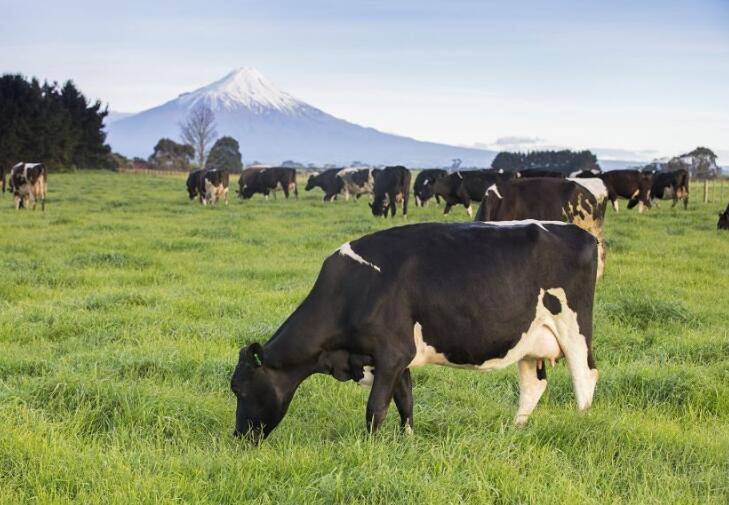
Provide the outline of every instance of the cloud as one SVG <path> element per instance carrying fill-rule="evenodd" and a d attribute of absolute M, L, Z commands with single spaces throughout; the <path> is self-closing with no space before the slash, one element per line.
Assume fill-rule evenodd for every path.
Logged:
<path fill-rule="evenodd" d="M 513 136 L 499 137 L 495 142 L 495 146 L 504 146 L 527 145 L 531 145 L 540 143 L 544 141 L 544 139 L 537 137 Z"/>

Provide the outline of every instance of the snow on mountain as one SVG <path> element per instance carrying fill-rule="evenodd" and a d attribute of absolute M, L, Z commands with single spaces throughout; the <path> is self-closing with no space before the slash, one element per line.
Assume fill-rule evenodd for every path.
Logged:
<path fill-rule="evenodd" d="M 163 137 L 179 139 L 179 124 L 198 103 L 204 103 L 214 110 L 218 135 L 230 135 L 238 140 L 244 160 L 248 162 L 254 160 L 274 164 L 287 160 L 318 164 L 331 163 L 345 165 L 355 160 L 375 164 L 403 164 L 415 167 L 450 166 L 453 158 L 461 158 L 463 166 L 488 166 L 496 153 L 491 151 L 418 141 L 412 138 L 384 133 L 371 128 L 366 128 L 332 116 L 295 98 L 277 87 L 254 68 L 243 67 L 206 86 L 180 96 L 164 104 L 112 122 L 107 126 L 108 140 L 114 150 L 128 156 L 148 157 L 158 140 Z"/>

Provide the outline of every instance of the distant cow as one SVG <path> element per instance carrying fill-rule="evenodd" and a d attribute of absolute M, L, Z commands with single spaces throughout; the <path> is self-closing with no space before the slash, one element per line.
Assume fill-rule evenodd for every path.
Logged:
<path fill-rule="evenodd" d="M 204 175 L 205 170 L 200 169 L 190 172 L 186 181 L 186 185 L 190 201 L 199 195 L 199 189 L 203 184 L 202 180 Z"/>
<path fill-rule="evenodd" d="M 36 201 L 41 200 L 41 208 L 44 212 L 45 206 L 45 201 L 47 194 L 47 169 L 43 163 L 26 163 L 22 162 L 14 165 L 10 172 L 10 189 L 14 193 L 16 209 L 28 208 L 29 203 L 35 211 Z"/>
<path fill-rule="evenodd" d="M 247 176 L 245 183 L 241 184 L 243 177 L 239 180 L 240 190 L 239 194 L 244 199 L 248 199 L 257 193 L 261 193 L 268 199 L 269 194 L 273 193 L 275 199 L 276 197 L 276 192 L 279 187 L 283 190 L 285 196 L 288 200 L 291 190 L 298 199 L 298 191 L 296 183 L 296 171 L 294 168 L 282 167 L 272 167 L 268 168 L 264 168 Z"/>
<path fill-rule="evenodd" d="M 566 180 L 555 178 L 525 178 L 497 183 L 488 188 L 476 215 L 476 221 L 514 221 L 528 219 L 547 221 L 562 221 L 575 224 L 591 233 L 598 240 L 598 263 L 597 276 L 601 277 L 604 269 L 605 255 L 603 228 L 607 191 L 600 180 L 585 179 L 586 183 L 582 183 L 577 180 Z"/>
<path fill-rule="evenodd" d="M 524 169 L 518 171 L 519 177 L 524 178 L 540 178 L 544 177 L 553 178 L 564 178 L 564 175 L 562 173 L 548 170 L 538 169 Z"/>
<path fill-rule="evenodd" d="M 335 199 L 338 194 L 343 190 L 343 182 L 341 178 L 337 177 L 337 173 L 342 169 L 339 168 L 332 168 L 334 169 L 329 169 L 320 174 L 311 175 L 308 180 L 304 190 L 309 191 L 316 187 L 321 188 L 324 192 L 323 202 L 329 202 Z"/>
<path fill-rule="evenodd" d="M 629 200 L 627 207 L 630 209 L 639 204 L 639 212 L 643 212 L 643 206 L 651 208 L 650 196 L 652 181 L 652 175 L 648 173 L 643 173 L 638 170 L 627 169 L 625 170 L 615 170 L 597 174 L 588 171 L 582 172 L 576 175 L 577 178 L 582 178 L 599 177 L 605 185 L 608 191 L 608 197 L 617 213 L 619 209 L 617 198 L 622 197 Z"/>
<path fill-rule="evenodd" d="M 717 228 L 720 229 L 729 230 L 729 206 L 728 204 L 726 209 L 723 213 L 719 213 L 719 219 L 717 224 Z"/>
<path fill-rule="evenodd" d="M 413 191 L 415 199 L 416 206 L 423 207 L 430 198 L 435 197 L 437 203 L 440 204 L 440 196 L 434 192 L 433 186 L 436 180 L 447 175 L 447 171 L 442 169 L 426 169 L 420 171 L 416 177 L 413 187 Z"/>
<path fill-rule="evenodd" d="M 650 196 L 652 200 L 669 199 L 673 200 L 671 208 L 674 208 L 679 200 L 683 200 L 685 209 L 687 209 L 689 196 L 689 172 L 685 169 L 679 169 L 671 172 L 660 172 L 653 175 L 653 181 Z"/>
<path fill-rule="evenodd" d="M 480 170 L 454 172 L 439 179 L 434 184 L 434 190 L 435 194 L 441 196 L 445 201 L 444 215 L 449 213 L 452 206 L 461 204 L 464 206 L 469 217 L 473 217 L 472 206 L 472 202 L 480 202 L 484 195 L 488 187 L 497 182 L 509 180 L 515 178 L 515 173 L 511 172 L 503 172 Z"/>
<path fill-rule="evenodd" d="M 380 428 L 394 399 L 403 431 L 413 430 L 413 392 L 410 368 L 434 364 L 474 370 L 500 369 L 517 364 L 519 373 L 519 401 L 514 423 L 525 425 L 547 387 L 546 363 L 565 357 L 579 412 L 590 408 L 599 374 L 592 354 L 593 312 L 597 256 L 595 237 L 572 224 L 525 221 L 516 223 L 425 223 L 389 228 L 346 243 L 326 259 L 310 293 L 264 345 L 253 343 L 240 349 L 230 385 L 237 402 L 234 435 L 259 440 L 269 435 L 282 421 L 300 384 L 313 374 L 328 374 L 340 381 L 353 381 L 370 388 L 365 417 L 366 429 L 373 432 Z"/>
<path fill-rule="evenodd" d="M 409 198 L 411 178 L 411 173 L 405 166 L 388 166 L 376 177 L 374 188 L 374 198 L 370 206 L 373 215 L 386 218 L 388 210 L 393 218 L 396 213 L 397 202 L 402 202 L 403 217 L 407 217 L 407 210 Z"/>
<path fill-rule="evenodd" d="M 239 188 L 237 192 L 238 196 L 242 198 L 243 191 L 250 185 L 251 185 L 256 178 L 257 174 L 263 170 L 263 167 L 250 167 L 243 170 L 240 175 L 238 180 Z"/>
<path fill-rule="evenodd" d="M 374 182 L 375 178 L 372 169 L 346 168 L 339 171 L 336 175 L 342 182 L 342 189 L 347 202 L 351 195 L 357 199 L 365 194 L 372 194 L 374 190 Z"/>
<path fill-rule="evenodd" d="M 229 173 L 225 170 L 204 170 L 200 180 L 198 190 L 200 201 L 203 205 L 211 204 L 215 204 L 219 199 L 223 198 L 227 206 L 228 204 L 229 180 Z"/>

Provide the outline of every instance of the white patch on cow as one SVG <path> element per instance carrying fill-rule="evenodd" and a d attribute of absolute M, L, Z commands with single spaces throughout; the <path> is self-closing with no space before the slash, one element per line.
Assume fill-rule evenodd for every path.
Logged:
<path fill-rule="evenodd" d="M 612 202 L 615 211 L 618 212 L 619 212 L 619 207 L 617 199 Z"/>
<path fill-rule="evenodd" d="M 635 198 L 639 196 L 640 191 L 638 188 L 631 196 L 631 198 Z"/>
<path fill-rule="evenodd" d="M 472 207 L 473 206 L 469 205 L 466 210 L 467 211 L 467 215 L 471 218 L 473 217 L 473 214 Z"/>
<path fill-rule="evenodd" d="M 352 250 L 351 243 L 347 242 L 339 248 L 339 255 L 346 256 L 356 261 L 361 264 L 371 267 L 378 272 L 382 272 L 381 271 L 380 267 L 366 260 L 361 256 Z"/>
<path fill-rule="evenodd" d="M 363 378 L 358 381 L 358 384 L 363 387 L 371 388 L 374 380 L 374 376 L 373 372 L 374 368 L 371 366 L 363 366 Z"/>
<path fill-rule="evenodd" d="M 599 178 L 568 178 L 568 180 L 576 183 L 588 190 L 596 199 L 599 205 L 608 197 L 608 191 L 603 181 Z"/>
<path fill-rule="evenodd" d="M 482 223 L 489 225 L 502 227 L 519 226 L 524 226 L 534 224 L 546 231 L 550 231 L 543 225 L 569 225 L 572 223 L 567 223 L 560 221 L 542 221 L 531 219 L 527 219 L 523 220 L 499 221 L 482 221 Z"/>
<path fill-rule="evenodd" d="M 489 192 L 494 192 L 496 196 L 500 199 L 504 199 L 500 193 L 496 184 L 491 184 L 486 191 L 485 195 L 489 195 Z"/>
<path fill-rule="evenodd" d="M 587 363 L 587 346 L 585 338 L 580 332 L 576 313 L 569 307 L 564 290 L 560 288 L 541 289 L 537 299 L 534 318 L 526 332 L 522 334 L 517 344 L 508 351 L 504 357 L 490 359 L 480 364 L 459 364 L 451 363 L 446 356 L 424 340 L 421 325 L 416 322 L 413 331 L 415 353 L 408 367 L 412 368 L 429 364 L 436 364 L 462 368 L 483 370 L 504 368 L 515 363 L 524 361 L 523 367 L 532 369 L 533 376 L 536 380 L 536 360 L 545 360 L 554 361 L 565 356 L 574 386 L 578 410 L 582 411 L 588 408 L 591 404 L 598 375 L 596 370 L 590 370 Z M 516 422 L 521 425 L 526 421 L 546 386 L 546 381 L 533 381 L 526 377 L 521 388 L 522 396 Z M 547 292 L 559 300 L 561 309 L 558 314 L 552 314 L 545 306 L 543 300 Z M 536 382 L 545 382 L 543 386 Z"/>

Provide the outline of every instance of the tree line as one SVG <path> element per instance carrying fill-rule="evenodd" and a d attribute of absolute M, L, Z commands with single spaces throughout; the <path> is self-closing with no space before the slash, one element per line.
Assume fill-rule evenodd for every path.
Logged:
<path fill-rule="evenodd" d="M 7 167 L 21 161 L 41 161 L 51 168 L 113 168 L 115 162 L 109 146 L 105 143 L 106 135 L 103 129 L 103 122 L 108 113 L 107 108 L 102 106 L 100 101 L 90 102 L 70 80 L 60 85 L 55 82 L 41 82 L 35 78 L 28 80 L 17 74 L 0 75 L 0 164 Z"/>
<path fill-rule="evenodd" d="M 553 151 L 535 151 L 526 153 L 516 152 L 499 152 L 492 162 L 492 168 L 507 171 L 516 171 L 528 169 L 540 169 L 566 173 L 570 173 L 581 170 L 590 170 L 599 169 L 596 156 L 588 150 L 578 151 L 565 150 Z"/>

